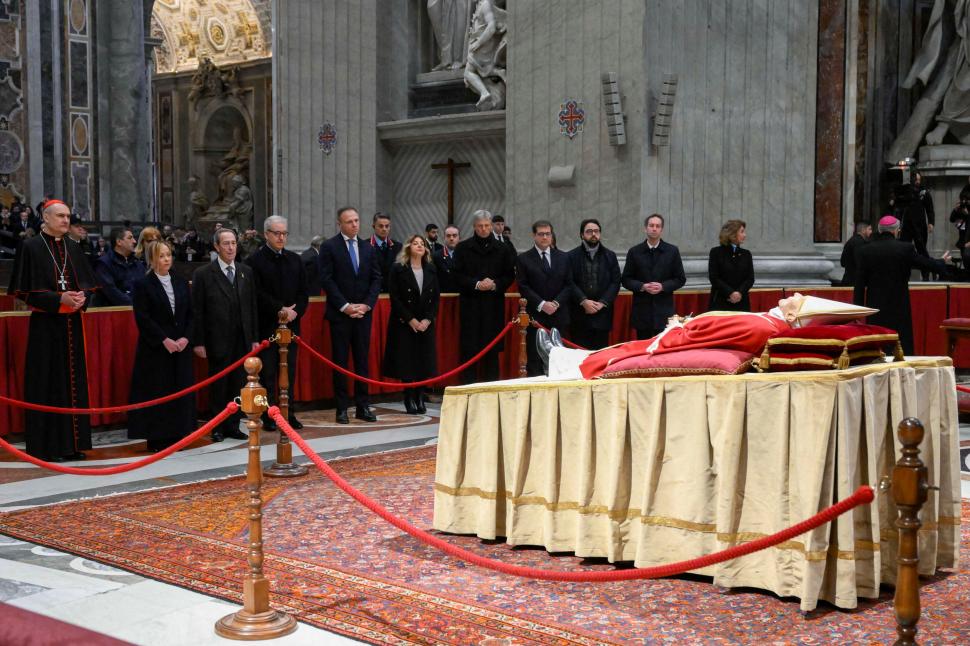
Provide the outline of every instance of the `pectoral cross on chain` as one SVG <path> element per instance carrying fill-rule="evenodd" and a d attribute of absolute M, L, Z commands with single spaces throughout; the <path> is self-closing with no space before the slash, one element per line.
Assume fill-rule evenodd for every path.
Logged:
<path fill-rule="evenodd" d="M 63 273 L 59 277 L 58 281 L 59 287 L 61 291 L 67 291 L 67 282 L 65 277 Z"/>

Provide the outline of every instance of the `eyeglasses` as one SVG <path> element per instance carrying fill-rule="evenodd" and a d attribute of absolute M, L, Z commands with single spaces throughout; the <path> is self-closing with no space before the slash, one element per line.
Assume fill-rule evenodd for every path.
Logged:
<path fill-rule="evenodd" d="M 586 234 L 590 234 L 595 233 L 599 234 L 602 231 L 599 229 L 587 229 L 582 233 Z"/>
<path fill-rule="evenodd" d="M 533 235 L 544 237 L 552 236 L 552 232 L 538 232 Z"/>
<path fill-rule="evenodd" d="M 288 235 L 288 231 L 276 231 L 270 230 L 265 233 L 267 233 L 271 234 L 277 237 L 287 237 Z"/>

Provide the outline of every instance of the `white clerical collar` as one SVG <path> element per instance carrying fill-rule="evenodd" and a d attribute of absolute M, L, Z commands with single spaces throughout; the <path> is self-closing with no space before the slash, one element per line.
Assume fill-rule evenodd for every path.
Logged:
<path fill-rule="evenodd" d="M 227 264 L 223 261 L 221 257 L 217 256 L 217 260 L 220 266 L 221 271 L 225 274 L 229 267 L 233 267 L 233 271 L 235 272 L 234 264 Z"/>

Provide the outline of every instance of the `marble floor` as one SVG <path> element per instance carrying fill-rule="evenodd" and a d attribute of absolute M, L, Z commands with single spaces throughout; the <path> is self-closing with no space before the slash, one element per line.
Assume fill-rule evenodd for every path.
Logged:
<path fill-rule="evenodd" d="M 0 535 L 0 601 L 87 628 L 137 645 L 198 646 L 233 643 L 214 634 L 213 625 L 218 619 L 238 609 L 234 604 L 44 547 Z M 0 512 L 74 499 L 123 493 L 245 473 L 246 440 L 227 440 L 219 444 L 202 442 L 149 466 L 125 474 L 103 477 L 47 475 L 31 465 L 12 461 L 0 461 Z M 393 402 L 375 406 L 379 422 L 373 426 L 355 422 L 348 427 L 333 424 L 333 411 L 299 414 L 310 446 L 326 460 L 422 445 L 437 442 L 437 405 L 430 405 L 427 417 L 403 415 L 403 407 Z M 123 431 L 104 434 L 84 465 L 104 466 L 137 460 L 147 453 L 123 449 L 132 444 Z M 301 623 L 295 633 L 272 642 L 283 645 L 324 645 L 355 644 L 359 642 Z M 265 433 L 261 457 L 267 467 L 274 461 L 276 433 Z M 308 460 L 295 449 L 295 462 L 304 463 Z M 124 457 L 103 457 L 114 453 L 129 453 Z"/>
<path fill-rule="evenodd" d="M 0 535 L 0 601 L 94 630 L 137 645 L 198 646 L 229 643 L 212 632 L 215 620 L 239 608 L 231 603 L 143 577 L 65 553 Z M 50 474 L 25 463 L 0 460 L 0 512 L 87 497 L 117 494 L 245 473 L 246 453 L 243 440 L 228 440 L 220 444 L 199 443 L 164 460 L 134 472 L 101 478 Z M 313 449 L 328 459 L 436 443 L 438 410 L 430 407 L 427 417 L 404 416 L 401 405 L 390 403 L 377 406 L 379 421 L 375 426 L 356 423 L 342 428 L 332 422 L 332 412 L 317 411 L 299 415 L 306 426 L 303 433 Z M 143 457 L 121 431 L 102 435 L 97 449 L 85 464 L 102 466 L 134 460 Z M 358 643 L 302 623 L 296 632 L 272 643 L 325 645 Z M 961 425 L 962 496 L 970 499 L 970 423 Z M 273 462 L 275 434 L 265 434 L 261 457 L 267 465 Z M 307 462 L 301 454 L 295 461 Z M 121 457 L 101 457 L 128 453 Z"/>

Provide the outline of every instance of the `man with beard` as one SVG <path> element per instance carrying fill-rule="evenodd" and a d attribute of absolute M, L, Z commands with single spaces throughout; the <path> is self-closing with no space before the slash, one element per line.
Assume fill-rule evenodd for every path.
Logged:
<path fill-rule="evenodd" d="M 606 347 L 613 322 L 613 304 L 620 287 L 620 270 L 616 254 L 601 244 L 601 226 L 597 219 L 587 218 L 580 224 L 581 244 L 568 253 L 569 262 L 574 286 L 570 336 L 573 342 L 588 349 L 594 350 Z"/>
<path fill-rule="evenodd" d="M 24 396 L 26 401 L 56 407 L 84 408 L 88 406 L 87 378 L 84 349 L 84 332 L 80 313 L 97 284 L 92 270 L 80 247 L 67 235 L 70 225 L 70 210 L 61 200 L 47 200 L 41 210 L 43 221 L 39 235 L 25 239 L 17 255 L 8 292 L 31 308 L 24 374 Z M 26 450 L 30 455 L 54 462 L 86 459 L 83 450 L 91 449 L 90 423 L 87 416 L 53 414 L 27 410 L 25 416 Z"/>
<path fill-rule="evenodd" d="M 428 223 L 425 228 L 425 238 L 427 247 L 432 255 L 433 256 L 442 249 L 442 245 L 438 240 L 438 232 L 439 230 L 437 225 L 433 223 Z"/>
<path fill-rule="evenodd" d="M 493 234 L 491 213 L 486 210 L 477 210 L 473 215 L 474 236 L 458 244 L 455 253 L 454 277 L 460 292 L 460 345 L 461 361 L 465 362 L 479 352 L 500 333 L 505 323 L 504 310 L 504 293 L 514 279 L 514 256 L 509 245 L 495 238 Z M 466 384 L 478 381 L 493 381 L 499 378 L 498 354 L 504 345 L 500 342 L 479 361 L 464 371 L 462 375 L 462 382 Z"/>

